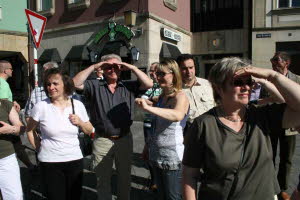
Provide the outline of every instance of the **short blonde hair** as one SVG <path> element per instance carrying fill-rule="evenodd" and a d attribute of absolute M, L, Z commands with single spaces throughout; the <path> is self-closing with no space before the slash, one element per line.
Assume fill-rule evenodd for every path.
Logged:
<path fill-rule="evenodd" d="M 167 69 L 172 72 L 174 76 L 173 77 L 173 87 L 175 90 L 175 92 L 182 90 L 182 79 L 179 67 L 176 61 L 171 59 L 167 59 L 165 60 L 160 62 L 157 66 L 157 70 L 162 71 L 166 69 Z"/>

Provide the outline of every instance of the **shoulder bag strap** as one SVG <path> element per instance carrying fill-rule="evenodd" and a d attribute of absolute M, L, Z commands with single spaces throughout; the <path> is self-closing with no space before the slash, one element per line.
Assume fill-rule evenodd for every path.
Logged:
<path fill-rule="evenodd" d="M 72 110 L 72 114 L 75 114 L 74 103 L 73 98 L 71 98 Z"/>

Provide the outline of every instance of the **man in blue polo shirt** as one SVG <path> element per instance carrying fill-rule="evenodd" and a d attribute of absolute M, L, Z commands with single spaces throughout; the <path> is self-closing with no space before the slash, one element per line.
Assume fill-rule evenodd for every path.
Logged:
<path fill-rule="evenodd" d="M 96 172 L 97 180 L 98 199 L 107 200 L 112 200 L 111 189 L 111 179 L 113 162 L 115 162 L 118 178 L 118 186 L 117 195 L 119 200 L 130 200 L 130 187 L 131 165 L 133 147 L 132 144 L 132 136 L 130 131 L 130 127 L 132 123 L 134 110 L 134 101 L 136 96 L 140 90 L 145 90 L 153 86 L 152 80 L 143 72 L 135 66 L 122 62 L 120 56 L 113 54 L 102 56 L 101 61 L 91 66 L 80 72 L 73 78 L 76 89 L 83 90 L 85 97 L 90 103 L 90 118 L 95 130 L 95 137 L 93 145 L 92 162 L 91 168 Z M 119 79 L 122 70 L 131 70 L 137 77 L 138 81 L 123 81 Z M 93 71 L 103 69 L 104 80 L 99 80 L 95 79 L 91 80 L 85 80 Z"/>

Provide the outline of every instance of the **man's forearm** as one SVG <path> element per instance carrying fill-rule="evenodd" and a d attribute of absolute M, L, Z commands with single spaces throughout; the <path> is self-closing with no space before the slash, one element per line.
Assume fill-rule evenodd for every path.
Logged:
<path fill-rule="evenodd" d="M 76 88 L 84 84 L 85 81 L 88 77 L 94 70 L 95 69 L 94 65 L 92 65 L 90 66 L 84 70 L 80 72 L 73 78 L 74 84 Z"/>
<path fill-rule="evenodd" d="M 152 87 L 153 86 L 153 82 L 152 79 L 149 78 L 146 74 L 136 67 L 135 66 L 132 70 L 132 71 L 137 77 L 141 84 L 141 89 L 148 89 Z"/>

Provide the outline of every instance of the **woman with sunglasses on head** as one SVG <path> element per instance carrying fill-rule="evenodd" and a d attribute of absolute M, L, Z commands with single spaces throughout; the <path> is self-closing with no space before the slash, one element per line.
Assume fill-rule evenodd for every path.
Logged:
<path fill-rule="evenodd" d="M 38 157 L 40 164 L 42 179 L 46 194 L 44 195 L 50 200 L 79 200 L 81 197 L 83 168 L 83 156 L 79 145 L 78 134 L 79 128 L 86 134 L 91 134 L 94 128 L 89 121 L 88 115 L 84 106 L 80 101 L 70 98 L 74 91 L 74 84 L 72 79 L 57 68 L 53 68 L 46 71 L 44 77 L 44 84 L 45 92 L 48 98 L 37 103 L 31 112 L 31 116 L 27 125 L 27 133 L 29 141 L 38 152 Z M 35 128 L 39 123 L 41 134 L 41 139 L 36 135 Z"/>
<path fill-rule="evenodd" d="M 166 60 L 159 63 L 156 70 L 157 81 L 163 93 L 160 95 L 157 103 L 153 107 L 151 102 L 145 99 L 140 98 L 136 99 L 136 103 L 144 110 L 154 115 L 154 119 L 152 121 L 152 131 L 148 138 L 147 146 L 145 146 L 144 151 L 149 151 L 149 160 L 152 164 L 157 178 L 158 191 L 160 199 L 173 200 L 182 200 L 181 177 L 182 170 L 181 163 L 184 149 L 183 142 L 183 130 L 186 123 L 189 107 L 189 103 L 185 94 L 182 90 L 182 83 L 180 71 L 176 61 L 172 60 Z"/>
<path fill-rule="evenodd" d="M 217 106 L 196 119 L 189 130 L 185 139 L 185 149 L 183 161 L 183 186 L 185 199 L 190 200 L 196 200 L 196 184 L 200 169 L 204 172 L 201 175 L 201 185 L 199 189 L 198 198 L 205 200 L 215 199 L 222 200 L 229 200 L 236 199 L 243 200 L 264 199 L 269 200 L 274 199 L 274 196 L 280 192 L 272 159 L 272 151 L 270 139 L 270 134 L 274 133 L 274 130 L 280 128 L 296 127 L 300 125 L 300 121 L 299 117 L 300 111 L 300 86 L 295 83 L 284 76 L 272 70 L 253 67 L 239 58 L 224 58 L 211 69 L 209 76 L 209 81 L 211 82 Z M 274 104 L 257 107 L 253 105 L 248 106 L 252 83 L 251 77 L 266 79 L 275 85 L 277 89 L 283 97 L 286 103 L 284 104 Z"/>

